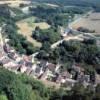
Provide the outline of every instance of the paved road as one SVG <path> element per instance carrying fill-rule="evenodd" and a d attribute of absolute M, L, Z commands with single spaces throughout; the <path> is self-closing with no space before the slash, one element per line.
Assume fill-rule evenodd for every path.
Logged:
<path fill-rule="evenodd" d="M 2 47 L 3 50 L 3 40 L 1 30 L 2 32 L 2 27 L 0 27 L 0 43 Z"/>

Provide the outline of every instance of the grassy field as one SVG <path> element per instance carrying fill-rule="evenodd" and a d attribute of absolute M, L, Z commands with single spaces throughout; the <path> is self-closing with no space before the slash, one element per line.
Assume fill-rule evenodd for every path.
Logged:
<path fill-rule="evenodd" d="M 31 27 L 34 31 L 35 27 L 39 26 L 37 27 L 40 27 L 40 29 L 46 29 L 50 27 L 46 22 L 42 22 L 36 23 L 35 22 L 36 17 L 31 17 L 26 19 L 25 19 L 19 22 L 20 23 L 27 23 L 29 27 Z"/>
<path fill-rule="evenodd" d="M 100 13 L 93 13 L 85 17 L 80 19 L 80 20 L 75 23 L 71 25 L 74 29 L 78 29 L 76 28 L 81 27 L 87 28 L 91 30 L 95 30 L 96 33 L 100 33 Z"/>
<path fill-rule="evenodd" d="M 33 45 L 37 47 L 41 47 L 42 44 L 39 42 L 38 42 L 31 37 L 32 33 L 32 31 L 36 28 L 34 27 L 38 26 L 42 29 L 46 29 L 50 27 L 46 22 L 34 23 L 34 22 L 36 18 L 37 17 L 31 17 L 26 19 L 25 19 L 17 22 L 16 24 L 19 28 L 19 33 L 24 35 L 28 40 L 29 41 L 32 43 L 33 43 Z"/>

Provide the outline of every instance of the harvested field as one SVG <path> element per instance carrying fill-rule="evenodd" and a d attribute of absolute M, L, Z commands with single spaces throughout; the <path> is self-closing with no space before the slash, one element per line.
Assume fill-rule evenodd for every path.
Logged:
<path fill-rule="evenodd" d="M 46 29 L 50 27 L 46 22 L 34 23 L 35 17 L 31 17 L 26 19 L 25 19 L 17 22 L 16 24 L 19 28 L 19 33 L 25 36 L 28 40 L 29 41 L 32 43 L 33 43 L 33 45 L 37 47 L 41 47 L 42 44 L 39 42 L 38 42 L 31 37 L 32 33 L 32 31 L 36 28 L 34 27 L 38 26 L 42 29 Z"/>
<path fill-rule="evenodd" d="M 39 42 L 38 42 L 31 37 L 33 29 L 32 27 L 29 27 L 27 23 L 20 23 L 18 22 L 17 24 L 19 28 L 19 33 L 26 37 L 28 41 L 31 41 L 29 42 L 33 43 L 33 45 L 37 47 L 41 47 L 41 43 Z"/>
<path fill-rule="evenodd" d="M 0 4 L 9 4 L 9 6 L 16 7 L 20 6 L 18 5 L 22 3 L 26 4 L 30 4 L 30 1 L 22 0 L 0 0 Z"/>
<path fill-rule="evenodd" d="M 95 33 L 100 33 L 100 13 L 93 13 L 83 18 L 81 18 L 77 21 L 72 23 L 71 26 L 73 29 L 77 29 L 79 27 L 83 27 L 91 30 L 95 30 Z"/>

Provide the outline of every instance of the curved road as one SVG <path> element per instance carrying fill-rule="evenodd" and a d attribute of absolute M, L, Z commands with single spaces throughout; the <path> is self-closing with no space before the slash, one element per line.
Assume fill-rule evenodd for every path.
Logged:
<path fill-rule="evenodd" d="M 79 34 L 81 35 L 73 36 L 69 36 L 61 40 L 60 40 L 53 44 L 51 46 L 52 49 L 56 48 L 58 45 L 64 41 L 75 40 L 83 41 L 85 39 L 81 38 L 83 37 L 83 34 Z"/>
<path fill-rule="evenodd" d="M 85 37 L 90 37 L 95 38 L 97 37 L 93 35 L 96 33 L 86 33 L 80 32 L 82 33 L 76 36 L 68 36 L 65 38 L 56 42 L 57 43 L 52 44 L 51 47 L 53 49 L 57 47 L 58 45 L 64 41 L 74 40 L 83 41 Z M 68 27 L 72 30 L 78 32 L 78 31 L 72 28 L 72 24 L 77 22 L 78 21 L 82 19 L 80 18 L 87 16 L 85 15 L 90 14 L 94 11 L 89 11 L 89 12 L 75 20 L 76 21 L 71 22 Z"/>

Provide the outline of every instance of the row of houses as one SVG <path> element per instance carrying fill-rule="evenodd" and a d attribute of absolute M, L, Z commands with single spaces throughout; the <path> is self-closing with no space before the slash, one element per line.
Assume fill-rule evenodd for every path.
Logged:
<path fill-rule="evenodd" d="M 67 70 L 61 71 L 61 67 L 62 65 L 58 63 L 59 64 L 54 64 L 50 62 L 42 60 L 40 61 L 39 61 L 34 57 L 39 53 L 36 53 L 30 56 L 25 55 L 21 55 L 19 54 L 11 47 L 6 43 L 3 46 L 3 50 L 1 45 L 0 47 L 0 64 L 5 68 L 16 73 L 20 73 L 18 72 L 24 73 L 35 78 L 37 78 L 44 81 L 46 80 L 58 84 L 65 86 L 71 87 L 75 85 L 74 84 L 78 82 L 82 83 L 85 87 L 89 85 L 91 82 L 94 83 L 95 83 L 95 77 L 91 79 L 91 75 L 88 75 L 84 73 L 84 69 L 80 66 L 76 64 L 73 64 L 73 66 L 71 66 L 71 69 L 72 70 L 68 71 Z"/>

